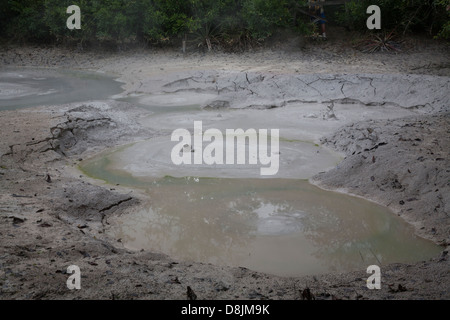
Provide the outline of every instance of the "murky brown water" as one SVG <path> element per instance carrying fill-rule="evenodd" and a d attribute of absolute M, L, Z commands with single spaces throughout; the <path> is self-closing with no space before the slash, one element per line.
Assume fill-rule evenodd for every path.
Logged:
<path fill-rule="evenodd" d="M 129 168 L 141 150 L 143 162 L 134 165 L 148 174 L 151 170 L 141 164 L 153 160 L 163 164 L 166 159 L 158 159 L 158 154 L 167 154 L 151 144 L 140 143 L 126 155 L 122 170 L 109 168 L 115 157 L 100 157 L 83 165 L 83 169 L 87 174 L 114 184 L 118 183 L 147 190 L 150 199 L 145 208 L 110 220 L 110 235 L 122 241 L 126 247 L 138 250 L 142 249 L 163 252 L 179 259 L 199 261 L 221 265 L 241 266 L 259 271 L 281 275 L 302 275 L 365 268 L 372 264 L 382 265 L 393 262 L 414 262 L 432 257 L 440 252 L 440 248 L 431 242 L 415 236 L 412 228 L 385 208 L 361 199 L 321 190 L 304 180 L 284 179 L 159 178 L 152 176 L 133 177 Z M 106 98 L 121 91 L 119 83 L 100 75 L 69 71 L 40 69 L 1 69 L 0 74 L 0 110 L 9 110 L 48 104 L 57 104 Z M 295 161 L 301 158 L 306 174 L 319 170 L 312 163 L 326 169 L 336 158 L 313 144 L 294 140 L 304 138 L 297 136 L 300 126 L 305 136 L 310 138 L 323 134 L 310 119 L 299 123 L 304 118 L 286 108 L 269 116 L 273 126 L 278 125 L 293 139 L 282 153 L 288 164 L 283 164 L 283 168 L 300 168 Z M 254 111 L 250 114 L 244 114 L 240 111 L 219 114 L 200 111 L 198 104 L 187 106 L 168 105 L 150 108 L 154 115 L 147 124 L 152 127 L 168 129 L 175 125 L 189 127 L 192 115 L 204 117 L 215 126 L 263 127 L 267 126 L 267 114 Z M 287 177 L 302 177 L 299 172 L 291 170 Z M 166 97 L 151 97 L 151 102 L 166 101 Z M 155 173 L 161 175 L 161 166 L 156 166 Z M 167 112 L 176 114 L 167 119 Z M 228 170 L 226 177 L 233 176 Z M 299 150 L 305 153 L 299 156 Z"/>
<path fill-rule="evenodd" d="M 170 160 L 172 146 L 170 136 L 162 136 L 104 152 L 92 159 L 83 162 L 81 169 L 90 176 L 115 184 L 125 185 L 146 190 L 149 199 L 144 208 L 107 220 L 110 224 L 109 235 L 121 241 L 126 247 L 137 250 L 159 251 L 178 259 L 232 266 L 242 266 L 253 270 L 285 276 L 294 276 L 364 269 L 373 264 L 380 265 L 397 262 L 411 263 L 430 258 L 438 254 L 441 249 L 433 243 L 415 236 L 413 228 L 386 208 L 362 199 L 322 190 L 301 179 L 334 166 L 340 158 L 317 144 L 301 140 L 313 136 L 300 134 L 312 131 L 301 118 L 294 109 L 285 108 L 270 116 L 271 125 L 277 125 L 288 138 L 280 141 L 280 174 L 270 179 L 253 178 L 259 173 L 234 167 L 230 168 L 199 166 L 176 167 Z M 179 128 L 190 128 L 194 120 L 205 120 L 205 127 L 223 128 L 267 128 L 268 115 L 245 111 L 221 112 L 220 117 L 215 113 L 197 110 L 198 106 L 182 107 L 164 105 L 159 107 L 148 106 L 153 113 L 146 123 L 149 127 L 164 132 Z M 216 178 L 201 178 L 184 176 L 207 176 Z"/>
<path fill-rule="evenodd" d="M 109 220 L 111 227 L 109 234 L 117 239 L 121 239 L 126 247 L 138 250 L 143 249 L 163 252 L 179 259 L 198 261 L 220 265 L 241 266 L 258 271 L 286 276 L 295 276 L 366 268 L 373 264 L 382 265 L 395 262 L 415 262 L 433 257 L 440 251 L 439 247 L 429 241 L 416 237 L 412 228 L 384 207 L 358 198 L 321 190 L 302 180 L 272 179 L 223 179 L 177 178 L 166 177 L 148 185 L 149 202 L 144 209 Z"/>

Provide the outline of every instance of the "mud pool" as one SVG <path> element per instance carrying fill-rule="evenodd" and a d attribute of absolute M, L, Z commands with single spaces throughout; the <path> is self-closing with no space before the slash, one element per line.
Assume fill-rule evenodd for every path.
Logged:
<path fill-rule="evenodd" d="M 110 76 L 95 73 L 58 69 L 16 68 L 0 68 L 0 111 L 5 110 L 13 110 L 35 106 L 63 104 L 93 100 L 102 100 L 121 92 L 121 83 L 116 81 Z"/>
<path fill-rule="evenodd" d="M 439 252 L 440 248 L 431 242 L 415 236 L 413 228 L 384 207 L 359 198 L 321 190 L 304 180 L 284 179 L 230 179 L 189 177 L 181 178 L 166 177 L 152 182 L 108 173 L 105 177 L 103 169 L 85 166 L 86 172 L 107 179 L 111 182 L 138 186 L 146 191 L 150 200 L 141 209 L 107 220 L 110 225 L 109 235 L 131 249 L 161 252 L 178 259 L 233 266 L 242 266 L 257 271 L 286 276 L 294 276 L 353 270 L 366 267 L 372 264 L 382 265 L 395 262 L 411 263 L 431 258 Z"/>
<path fill-rule="evenodd" d="M 212 168 L 199 166 L 189 169 L 170 166 L 169 153 L 155 147 L 154 143 L 146 141 L 108 151 L 82 163 L 81 168 L 86 175 L 102 180 L 111 185 L 119 185 L 142 189 L 149 199 L 140 209 L 135 209 L 120 216 L 109 218 L 107 233 L 130 249 L 165 253 L 177 259 L 232 266 L 241 266 L 254 270 L 284 276 L 295 276 L 355 270 L 374 264 L 379 265 L 398 262 L 411 263 L 431 258 L 442 250 L 432 242 L 415 236 L 413 228 L 386 208 L 362 199 L 333 192 L 324 191 L 310 184 L 307 180 L 298 178 L 321 168 L 302 167 L 302 162 L 294 163 L 293 170 L 279 173 L 277 178 L 266 179 L 254 178 L 257 174 L 247 168 Z M 305 143 L 296 145 L 293 149 L 316 155 L 317 146 Z M 160 142 L 166 147 L 168 140 L 164 136 Z M 147 166 L 133 165 L 134 160 Z M 169 173 L 179 173 L 178 177 L 168 176 Z M 291 142 L 281 142 L 282 146 Z M 188 175 L 189 171 L 197 176 Z M 238 173 L 233 179 L 234 171 Z"/>
<path fill-rule="evenodd" d="M 371 84 L 378 85 L 377 80 L 362 78 L 348 80 L 335 77 L 323 79 L 311 79 L 307 87 L 302 79 L 296 79 L 305 85 L 304 94 L 308 96 L 319 93 L 321 97 L 312 99 L 261 102 L 237 108 L 202 108 L 207 105 L 217 106 L 217 95 L 207 88 L 194 88 L 192 92 L 177 91 L 186 80 L 170 86 L 176 91 L 121 97 L 126 101 L 144 108 L 140 125 L 154 129 L 154 137 L 107 151 L 83 162 L 79 168 L 87 175 L 113 185 L 117 184 L 143 190 L 148 196 L 144 205 L 119 216 L 108 218 L 108 234 L 131 249 L 161 252 L 178 259 L 224 265 L 246 267 L 253 270 L 285 276 L 296 276 L 363 269 L 372 264 L 382 265 L 398 262 L 412 263 L 434 257 L 442 249 L 433 243 L 415 236 L 414 229 L 386 208 L 362 199 L 322 190 L 309 184 L 307 180 L 318 172 L 329 170 L 339 164 L 343 157 L 319 145 L 319 139 L 343 125 L 365 119 L 382 119 L 416 115 L 421 106 L 400 106 L 396 96 L 391 104 L 373 103 L 371 94 L 381 99 Z M 194 121 L 204 121 L 205 128 L 281 129 L 279 174 L 271 179 L 260 179 L 258 167 L 222 167 L 198 166 L 183 168 L 173 165 L 170 160 L 170 132 L 178 128 L 191 128 Z M 54 105 L 107 99 L 121 91 L 119 82 L 102 75 L 74 71 L 21 69 L 1 69 L 0 74 L 0 110 L 11 110 L 42 105 Z M 364 98 L 360 102 L 355 95 L 349 101 L 343 83 L 347 84 L 349 96 L 359 94 L 362 86 L 366 88 Z M 298 90 L 289 79 L 285 79 L 294 96 Z M 237 95 L 228 97 L 230 101 L 246 101 Z M 273 89 L 259 85 L 266 93 Z M 309 88 L 323 82 L 325 87 Z M 405 84 L 420 83 L 416 78 Z M 221 83 L 214 78 L 214 84 Z M 277 88 L 283 88 L 281 81 Z"/>

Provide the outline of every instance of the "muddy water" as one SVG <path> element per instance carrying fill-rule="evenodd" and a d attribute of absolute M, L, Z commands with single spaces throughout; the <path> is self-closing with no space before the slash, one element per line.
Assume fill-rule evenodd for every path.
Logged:
<path fill-rule="evenodd" d="M 106 157 L 104 163 L 97 161 L 83 167 L 86 173 L 114 183 L 129 185 L 145 189 L 150 199 L 144 208 L 109 220 L 111 227 L 108 232 L 114 239 L 119 239 L 129 249 L 159 251 L 183 260 L 198 261 L 220 265 L 241 266 L 257 271 L 286 276 L 294 276 L 352 270 L 366 267 L 372 264 L 382 265 L 395 262 L 415 262 L 435 256 L 441 250 L 435 244 L 415 236 L 413 228 L 384 207 L 358 198 L 321 190 L 311 185 L 305 180 L 283 179 L 238 179 L 198 178 L 194 177 L 149 179 L 135 178 L 122 172 L 108 172 Z"/>
<path fill-rule="evenodd" d="M 298 109 L 285 107 L 281 110 L 269 111 L 203 112 L 199 106 L 212 97 L 208 95 L 182 95 L 154 95 L 129 101 L 153 112 L 153 116 L 147 119 L 147 125 L 165 132 L 180 127 L 189 128 L 193 120 L 205 120 L 206 125 L 220 128 L 247 127 L 266 128 L 269 118 L 272 125 L 283 129 L 287 139 L 282 142 L 283 167 L 289 170 L 275 179 L 252 179 L 249 171 L 242 171 L 246 179 L 233 178 L 232 171 L 225 168 L 217 178 L 181 178 L 192 174 L 191 170 L 179 173 L 180 178 L 162 177 L 166 174 L 177 175 L 167 164 L 169 160 L 160 155 L 168 154 L 167 136 L 119 148 L 114 156 L 101 156 L 83 164 L 82 170 L 93 177 L 146 190 L 150 199 L 143 209 L 110 219 L 110 235 L 121 240 L 129 248 L 164 252 L 180 259 L 200 261 L 222 265 L 243 266 L 254 270 L 281 275 L 300 275 L 365 268 L 372 264 L 382 265 L 392 262 L 413 262 L 434 256 L 441 250 L 437 245 L 414 236 L 413 229 L 385 208 L 360 199 L 320 190 L 301 179 L 335 165 L 338 157 L 310 142 L 324 134 L 324 127 L 330 130 L 342 124 L 335 122 L 323 122 L 316 106 L 302 107 L 303 114 L 298 114 Z M 120 84 L 111 78 L 92 73 L 45 69 L 0 69 L 0 110 L 10 110 L 42 105 L 51 105 L 105 99 L 121 92 Z M 340 118 L 351 119 L 353 112 L 342 109 Z M 211 175 L 204 167 L 195 173 Z M 171 169 L 165 174 L 161 169 L 165 167 Z"/>
<path fill-rule="evenodd" d="M 6 68 L 0 69 L 0 111 L 5 110 L 13 110 L 30 107 L 44 105 L 53 105 L 92 100 L 101 100 L 122 92 L 121 83 L 117 82 L 111 77 L 94 73 L 74 71 L 70 70 L 52 69 Z"/>
<path fill-rule="evenodd" d="M 311 174 L 333 168 L 341 159 L 338 155 L 313 143 L 284 139 L 280 140 L 279 153 L 277 162 L 279 168 L 276 174 L 271 176 L 261 176 L 261 169 L 270 167 L 261 163 L 253 164 L 225 164 L 217 164 L 211 165 L 203 164 L 175 165 L 171 158 L 171 153 L 178 143 L 171 141 L 171 136 L 163 136 L 120 147 L 114 150 L 109 150 L 83 164 L 88 168 L 92 168 L 95 177 L 102 177 L 106 180 L 112 179 L 110 172 L 114 174 L 114 178 L 130 176 L 145 180 L 166 176 L 180 177 L 193 176 L 224 178 L 290 178 L 305 179 L 310 178 Z M 239 145 L 249 151 L 247 140 Z M 202 149 L 194 146 L 196 150 L 190 154 L 194 155 L 196 151 L 202 154 Z M 238 153 L 238 143 L 234 147 L 234 153 Z M 204 143 L 203 148 L 207 147 L 208 143 Z M 223 154 L 226 155 L 225 143 Z"/>
<path fill-rule="evenodd" d="M 157 115 L 161 114 L 165 115 L 169 113 L 174 113 L 181 112 L 184 114 L 202 110 L 201 105 L 208 101 L 217 97 L 217 95 L 196 93 L 197 94 L 182 93 L 177 94 L 152 94 L 154 95 L 142 94 L 131 95 L 118 99 L 118 100 L 130 103 L 152 112 L 152 113 Z"/>
<path fill-rule="evenodd" d="M 88 175 L 110 183 L 140 188 L 148 194 L 148 202 L 141 209 L 107 220 L 110 224 L 109 235 L 120 240 L 127 248 L 163 252 L 177 259 L 233 266 L 241 266 L 254 270 L 284 276 L 294 276 L 364 269 L 373 264 L 380 265 L 397 262 L 411 263 L 430 258 L 439 253 L 441 249 L 431 242 L 415 236 L 413 228 L 387 209 L 359 198 L 324 191 L 309 184 L 306 179 L 321 171 L 325 171 L 339 163 L 341 158 L 309 140 L 325 133 L 313 131 L 321 128 L 331 130 L 339 124 L 318 119 L 319 124 L 298 114 L 298 109 L 288 107 L 274 111 L 243 110 L 214 112 L 200 111 L 198 102 L 208 96 L 189 97 L 190 104 L 180 105 L 185 97 L 157 95 L 147 98 L 131 98 L 127 100 L 153 112 L 145 124 L 161 132 L 162 136 L 108 151 L 83 163 L 81 169 Z M 170 154 L 173 144 L 166 132 L 178 128 L 190 128 L 194 120 L 203 120 L 205 128 L 266 128 L 269 118 L 271 125 L 282 129 L 280 135 L 288 137 L 280 140 L 280 173 L 269 179 L 259 179 L 258 168 L 191 166 L 179 167 L 172 164 Z M 309 106 L 311 110 L 301 110 L 306 114 L 317 111 L 317 106 Z M 351 117 L 351 112 L 341 114 Z"/>

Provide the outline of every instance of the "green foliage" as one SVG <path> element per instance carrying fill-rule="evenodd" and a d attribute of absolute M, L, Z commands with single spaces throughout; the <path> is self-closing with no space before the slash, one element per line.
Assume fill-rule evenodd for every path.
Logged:
<path fill-rule="evenodd" d="M 144 22 L 142 26 L 142 29 L 144 36 L 147 40 L 156 42 L 168 40 L 171 36 L 180 34 L 184 32 L 187 32 L 194 28 L 194 22 L 192 18 L 189 14 L 189 2 L 181 0 L 154 0 L 147 3 L 144 9 Z"/>
<path fill-rule="evenodd" d="M 44 11 L 44 5 L 43 1 L 25 0 L 8 0 L 6 3 L 8 15 L 4 17 L 6 25 L 5 29 L 3 29 L 7 36 L 17 41 L 21 41 L 25 40 L 32 41 L 44 39 L 48 39 L 48 30 L 42 18 L 42 14 Z"/>
<path fill-rule="evenodd" d="M 3 34 L 4 33 L 7 27 L 10 22 L 16 15 L 11 9 L 11 7 L 8 1 L 0 1 L 0 34 L 3 30 Z"/>
<path fill-rule="evenodd" d="M 85 23 L 88 13 L 83 12 L 82 21 L 82 30 L 69 30 L 66 26 L 66 20 L 68 19 L 69 15 L 66 13 L 67 7 L 73 4 L 71 0 L 45 0 L 44 3 L 43 20 L 48 29 L 49 34 L 52 38 L 58 42 L 65 40 L 70 40 L 81 41 L 85 39 L 91 37 L 88 34 L 89 27 Z"/>
<path fill-rule="evenodd" d="M 367 30 L 366 23 L 368 16 L 366 10 L 369 5 L 377 5 L 380 7 L 382 16 L 382 29 L 387 30 L 395 29 L 400 33 L 405 33 L 413 31 L 435 33 L 440 30 L 442 35 L 445 35 L 450 19 L 446 8 L 449 4 L 450 0 L 352 0 L 346 4 L 344 9 L 337 14 L 336 20 L 349 29 L 363 31 Z"/>
<path fill-rule="evenodd" d="M 436 37 L 436 38 L 447 39 L 447 40 L 450 39 L 450 21 L 447 21 L 441 30 Z"/>
<path fill-rule="evenodd" d="M 135 42 L 158 43 L 170 43 L 188 34 L 190 39 L 195 39 L 200 44 L 227 46 L 250 47 L 245 44 L 258 43 L 280 30 L 287 29 L 300 33 L 308 32 L 309 19 L 297 10 L 306 4 L 306 0 L 75 0 L 1 0 L 0 5 L 0 36 L 15 41 L 65 42 L 122 44 Z M 366 0 L 350 2 L 348 15 L 344 15 L 342 22 L 357 27 L 365 24 L 366 16 L 364 7 Z M 67 7 L 74 4 L 81 8 L 81 30 L 68 30 L 65 22 L 69 16 L 66 12 Z M 370 3 L 375 2 L 391 3 L 402 2 L 407 0 L 371 0 Z M 391 15 L 395 16 L 400 7 L 396 4 Z M 446 3 L 450 0 L 435 0 Z M 413 21 L 411 27 L 417 22 Z"/>
<path fill-rule="evenodd" d="M 68 41 L 99 43 L 115 43 L 134 42 L 167 43 L 186 34 L 190 34 L 201 44 L 219 43 L 223 46 L 236 44 L 245 47 L 245 43 L 260 41 L 270 36 L 279 29 L 289 29 L 299 33 L 308 33 L 308 19 L 300 13 L 301 20 L 295 18 L 297 9 L 305 4 L 307 0 L 76 0 L 1 0 L 0 5 L 0 36 L 15 41 L 63 42 Z M 337 20 L 349 29 L 365 31 L 367 17 L 366 10 L 368 6 L 374 4 L 379 5 L 382 11 L 382 26 L 384 30 L 396 29 L 398 33 L 417 31 L 425 31 L 440 38 L 450 39 L 450 0 L 353 0 L 337 15 Z M 68 16 L 66 8 L 74 3 L 81 8 L 82 30 L 69 30 L 65 27 Z"/>
<path fill-rule="evenodd" d="M 278 27 L 287 27 L 292 17 L 287 5 L 288 1 L 286 0 L 271 1 L 263 0 L 244 0 L 243 6 L 241 14 L 242 18 L 246 23 L 246 27 L 254 38 L 265 38 L 271 35 L 274 30 Z"/>
<path fill-rule="evenodd" d="M 437 34 L 436 38 L 446 39 L 450 39 L 450 0 L 440 0 L 436 2 L 438 6 L 446 11 L 445 19 L 444 17 L 443 20 L 443 24 L 442 28 L 438 34 Z"/>

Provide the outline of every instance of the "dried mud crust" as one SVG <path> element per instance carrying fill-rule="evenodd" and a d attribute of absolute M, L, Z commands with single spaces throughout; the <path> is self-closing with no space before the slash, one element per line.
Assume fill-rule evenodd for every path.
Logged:
<path fill-rule="evenodd" d="M 148 252 L 132 252 L 124 249 L 116 240 L 105 237 L 104 228 L 109 215 L 125 213 L 130 207 L 139 203 L 140 195 L 120 186 L 98 186 L 86 177 L 75 176 L 73 169 L 81 159 L 109 147 L 124 144 L 156 133 L 138 125 L 142 112 L 127 104 L 110 101 L 91 104 L 78 104 L 2 112 L 0 116 L 0 190 L 0 299 L 187 299 L 187 286 L 191 287 L 199 299 L 301 299 L 303 290 L 308 287 L 316 299 L 449 299 L 450 276 L 447 244 L 449 240 L 448 144 L 449 112 L 393 120 L 367 121 L 348 126 L 323 139 L 323 143 L 347 154 L 347 158 L 335 170 L 315 176 L 314 182 L 327 188 L 347 191 L 388 205 L 416 227 L 421 234 L 443 245 L 442 254 L 430 260 L 410 265 L 402 264 L 382 265 L 382 290 L 369 290 L 366 286 L 366 271 L 295 278 L 286 278 L 258 273 L 244 268 L 230 268 L 192 262 L 175 261 L 166 255 Z M 147 57 L 101 57 L 88 55 L 90 67 L 100 70 L 114 70 L 127 79 L 127 90 L 132 92 L 147 79 L 147 74 L 137 76 Z M 74 264 L 82 269 L 82 290 L 72 292 L 66 288 L 67 267 Z M 272 70 L 291 72 L 285 61 L 274 52 Z M 249 64 L 253 69 L 260 69 L 258 64 L 252 64 L 244 57 L 236 63 L 226 58 L 233 66 Z M 170 65 L 163 62 L 156 67 L 152 65 L 141 73 L 150 73 Z M 188 59 L 180 68 L 191 68 L 196 59 Z M 303 72 L 311 71 L 300 63 L 297 67 Z M 312 59 L 325 68 L 327 61 Z M 363 71 L 370 72 L 377 68 L 373 64 Z M 59 65 L 54 54 L 49 59 Z M 163 61 L 164 57 L 151 57 Z M 197 68 L 205 68 L 197 62 Z"/>

